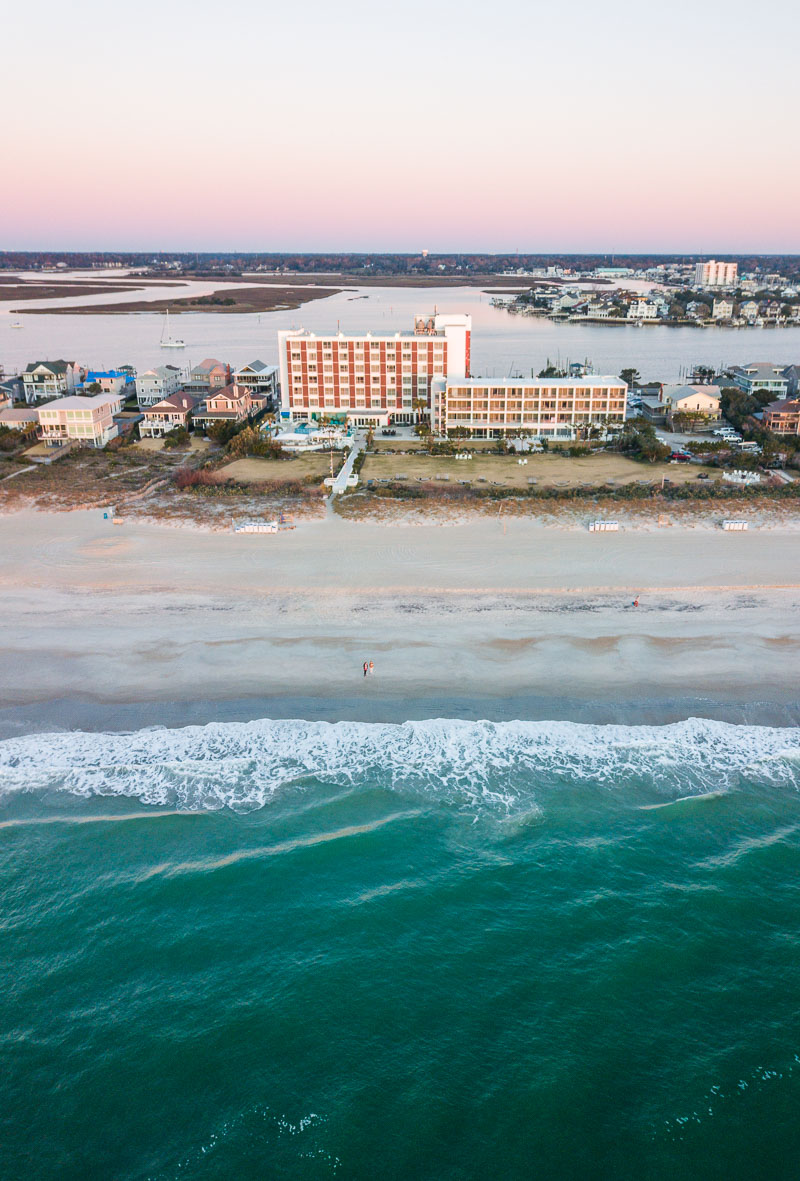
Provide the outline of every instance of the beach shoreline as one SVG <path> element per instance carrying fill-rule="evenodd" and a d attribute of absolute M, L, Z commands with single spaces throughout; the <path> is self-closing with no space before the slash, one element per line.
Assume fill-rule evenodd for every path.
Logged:
<path fill-rule="evenodd" d="M 685 530 L 596 535 L 514 519 L 503 532 L 495 519 L 449 529 L 422 526 L 397 532 L 335 518 L 304 522 L 286 535 L 258 536 L 183 530 L 132 520 L 119 529 L 97 512 L 21 513 L 0 517 L 0 592 L 4 606 L 0 656 L 5 673 L 0 694 L 0 735 L 47 728 L 131 729 L 271 717 L 396 721 L 426 717 L 519 718 L 654 724 L 696 715 L 755 724 L 796 725 L 796 669 L 800 635 L 800 534 L 788 530 L 734 534 Z M 361 664 L 371 658 L 376 674 L 365 682 Z"/>

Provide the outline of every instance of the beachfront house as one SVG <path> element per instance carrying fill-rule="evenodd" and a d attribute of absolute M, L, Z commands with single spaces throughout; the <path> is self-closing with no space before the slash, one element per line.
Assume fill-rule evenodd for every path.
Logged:
<path fill-rule="evenodd" d="M 772 402 L 764 408 L 763 425 L 768 430 L 780 435 L 800 435 L 800 399 L 794 398 L 787 398 Z"/>
<path fill-rule="evenodd" d="M 30 405 L 37 401 L 45 398 L 62 397 L 69 395 L 84 378 L 86 370 L 76 362 L 60 359 L 55 361 L 38 361 L 29 364 L 21 376 L 26 403 Z"/>
<path fill-rule="evenodd" d="M 265 396 L 269 406 L 277 405 L 278 391 L 278 366 L 268 364 L 260 360 L 255 360 L 236 370 L 233 375 L 233 382 Z"/>
<path fill-rule="evenodd" d="M 771 394 L 778 398 L 786 397 L 788 387 L 788 381 L 783 366 L 768 362 L 754 362 L 741 366 L 735 366 L 729 371 L 736 386 L 749 395 Z"/>
<path fill-rule="evenodd" d="M 198 402 L 197 397 L 184 391 L 180 391 L 151 406 L 143 408 L 143 418 L 140 424 L 140 437 L 145 438 L 159 438 L 180 427 L 188 428 L 193 411 Z"/>
<path fill-rule="evenodd" d="M 123 400 L 119 394 L 104 394 L 93 397 L 71 396 L 46 404 L 38 409 L 39 437 L 47 446 L 58 446 L 68 442 L 86 446 L 103 447 L 119 433 L 113 416 L 121 410 Z"/>
<path fill-rule="evenodd" d="M 183 388 L 188 392 L 197 394 L 201 396 L 224 388 L 231 383 L 231 368 L 229 364 L 221 362 L 214 358 L 206 358 L 197 365 L 191 368 Z"/>
<path fill-rule="evenodd" d="M 181 389 L 181 370 L 177 367 L 172 365 L 156 366 L 146 371 L 137 374 L 136 383 L 137 402 L 139 409 L 154 405 L 159 402 L 177 392 Z"/>
<path fill-rule="evenodd" d="M 219 422 L 241 423 L 253 418 L 266 407 L 267 401 L 266 396 L 234 383 L 221 390 L 208 396 L 194 411 L 193 418 L 197 424 L 207 427 Z"/>

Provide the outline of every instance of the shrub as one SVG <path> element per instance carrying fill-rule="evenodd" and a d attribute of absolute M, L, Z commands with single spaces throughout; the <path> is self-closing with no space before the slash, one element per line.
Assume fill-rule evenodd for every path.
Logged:
<path fill-rule="evenodd" d="M 187 445 L 189 441 L 189 431 L 184 427 L 178 427 L 165 435 L 163 441 L 163 447 L 166 449 L 171 449 Z"/>
<path fill-rule="evenodd" d="M 202 486 L 217 486 L 224 482 L 217 474 L 208 469 L 194 469 L 186 467 L 180 467 L 175 475 L 175 482 L 178 489 L 184 489 Z"/>

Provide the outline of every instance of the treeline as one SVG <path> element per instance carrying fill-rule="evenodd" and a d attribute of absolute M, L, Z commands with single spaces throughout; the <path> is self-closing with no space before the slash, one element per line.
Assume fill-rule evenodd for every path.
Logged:
<path fill-rule="evenodd" d="M 168 270 L 178 264 L 182 273 L 235 275 L 258 268 L 302 273 L 333 271 L 348 275 L 394 275 L 491 274 L 519 268 L 530 270 L 551 266 L 578 271 L 589 271 L 599 266 L 618 266 L 645 269 L 662 264 L 693 264 L 707 256 L 691 254 L 626 254 L 446 253 L 423 253 L 253 252 L 90 252 L 0 251 L 0 270 L 36 270 L 61 264 L 70 269 L 94 269 L 118 265 L 129 268 L 146 267 Z M 778 272 L 788 277 L 800 274 L 800 255 L 716 255 L 720 260 L 738 262 L 741 271 Z"/>

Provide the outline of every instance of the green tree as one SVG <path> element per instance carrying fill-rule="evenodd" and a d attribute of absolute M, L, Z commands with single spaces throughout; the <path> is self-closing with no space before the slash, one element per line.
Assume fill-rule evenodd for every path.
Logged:
<path fill-rule="evenodd" d="M 620 379 L 630 387 L 638 386 L 640 381 L 640 375 L 637 369 L 631 367 L 622 369 L 620 375 Z"/>

